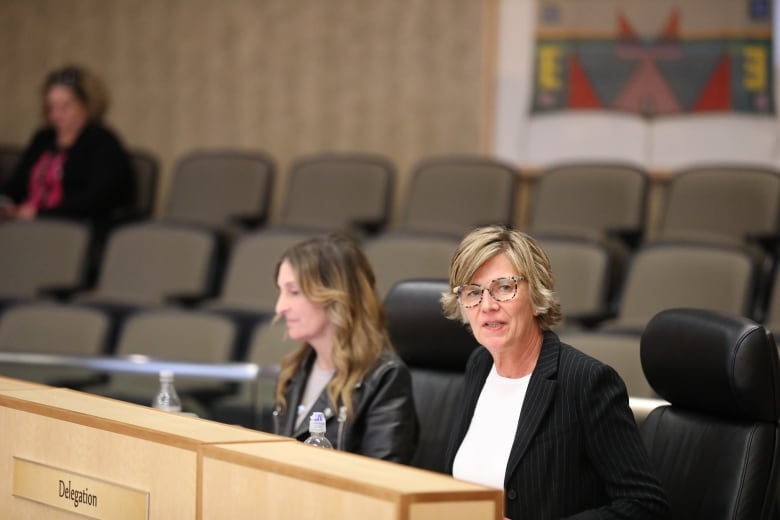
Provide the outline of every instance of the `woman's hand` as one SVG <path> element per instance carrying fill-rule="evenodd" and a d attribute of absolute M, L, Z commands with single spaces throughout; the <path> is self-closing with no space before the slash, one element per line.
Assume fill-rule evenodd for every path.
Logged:
<path fill-rule="evenodd" d="M 23 219 L 27 220 L 35 218 L 36 214 L 37 214 L 37 210 L 34 206 L 26 204 L 21 204 L 16 211 L 16 218 Z"/>

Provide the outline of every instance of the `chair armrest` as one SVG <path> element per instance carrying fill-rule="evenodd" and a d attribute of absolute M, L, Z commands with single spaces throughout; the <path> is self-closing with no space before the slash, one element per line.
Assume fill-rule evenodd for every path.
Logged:
<path fill-rule="evenodd" d="M 616 228 L 607 230 L 607 234 L 620 240 L 626 244 L 630 250 L 635 250 L 641 243 L 643 233 L 641 229 L 627 228 Z"/>
<path fill-rule="evenodd" d="M 374 235 L 380 232 L 385 225 L 386 221 L 382 220 L 360 219 L 351 221 L 351 227 L 357 230 L 362 233 L 369 235 Z"/>
<path fill-rule="evenodd" d="M 579 323 L 584 327 L 588 329 L 594 328 L 603 322 L 617 317 L 617 313 L 613 311 L 604 311 L 600 312 L 587 313 L 573 314 L 564 315 L 566 319 Z"/>
<path fill-rule="evenodd" d="M 757 244 L 767 253 L 771 255 L 778 255 L 778 247 L 780 247 L 780 234 L 774 233 L 749 233 L 747 236 L 747 240 Z"/>
<path fill-rule="evenodd" d="M 66 301 L 72 299 L 77 294 L 85 291 L 90 288 L 85 285 L 68 286 L 64 285 L 60 286 L 52 285 L 54 286 L 47 286 L 38 288 L 38 295 L 44 297 L 48 296 L 60 301 Z"/>
<path fill-rule="evenodd" d="M 231 215 L 229 218 L 230 222 L 246 229 L 255 229 L 263 225 L 266 219 L 266 214 L 255 213 L 257 214 L 241 214 Z"/>
<path fill-rule="evenodd" d="M 195 307 L 201 304 L 208 299 L 209 299 L 210 295 L 203 293 L 180 293 L 178 294 L 170 294 L 165 296 L 165 302 L 172 304 L 177 304 L 186 307 Z"/>

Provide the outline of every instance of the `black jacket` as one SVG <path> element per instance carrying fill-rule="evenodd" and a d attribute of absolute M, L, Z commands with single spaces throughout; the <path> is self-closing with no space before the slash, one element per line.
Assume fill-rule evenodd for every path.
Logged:
<path fill-rule="evenodd" d="M 413 456 L 418 441 L 419 426 L 413 399 L 410 372 L 397 354 L 386 352 L 374 367 L 356 386 L 353 392 L 354 417 L 345 423 L 343 438 L 343 450 L 375 458 L 408 464 Z M 287 404 L 285 412 L 278 412 L 276 429 L 278 434 L 305 440 L 308 436 L 308 420 L 304 419 L 299 427 L 295 429 L 296 411 L 304 391 L 307 379 L 316 355 L 312 349 L 300 369 L 291 379 L 285 393 Z M 336 448 L 338 441 L 338 407 L 329 401 L 327 392 L 323 391 L 311 410 L 325 412 L 327 420 L 326 436 Z"/>
<path fill-rule="evenodd" d="M 95 124 L 89 124 L 82 132 L 74 144 L 68 149 L 62 177 L 63 197 L 59 205 L 39 212 L 41 216 L 57 216 L 87 220 L 97 223 L 108 218 L 115 209 L 129 204 L 134 198 L 134 187 L 130 160 L 117 137 L 108 128 Z M 27 199 L 30 175 L 35 164 L 44 152 L 57 150 L 55 130 L 46 128 L 36 133 L 27 147 L 7 184 L 0 188 L 3 194 L 20 204 Z"/>
<path fill-rule="evenodd" d="M 630 410 L 625 385 L 612 368 L 559 341 L 555 332 L 544 332 L 542 350 L 530 380 L 505 474 L 505 516 L 512 519 L 533 519 L 537 520 L 566 518 L 591 519 L 625 518 L 636 519 L 664 519 L 670 516 L 665 494 L 655 475 Z M 452 471 L 453 460 L 467 432 L 484 383 L 493 364 L 492 356 L 485 348 L 478 348 L 472 355 L 467 365 L 463 414 L 455 421 L 448 451 L 448 471 Z"/>

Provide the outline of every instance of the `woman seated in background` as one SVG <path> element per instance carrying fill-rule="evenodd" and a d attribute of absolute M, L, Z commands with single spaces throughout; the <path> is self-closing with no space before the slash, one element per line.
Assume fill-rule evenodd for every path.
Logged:
<path fill-rule="evenodd" d="M 614 369 L 559 341 L 551 328 L 559 322 L 562 311 L 553 291 L 553 276 L 548 256 L 530 236 L 497 225 L 472 231 L 462 240 L 451 261 L 449 275 L 453 291 L 442 296 L 445 315 L 468 324 L 481 347 L 474 351 L 467 365 L 463 413 L 454 423 L 448 450 L 449 469 L 455 477 L 504 490 L 505 517 L 515 519 L 604 518 L 658 519 L 670 516 L 665 494 L 655 476 L 629 407 L 626 387 Z"/>
<path fill-rule="evenodd" d="M 130 161 L 117 136 L 101 123 L 108 106 L 107 94 L 100 81 L 85 69 L 73 65 L 51 72 L 45 79 L 42 91 L 45 126 L 35 133 L 6 185 L 0 188 L 0 218 L 30 219 L 39 216 L 56 216 L 85 220 L 99 226 L 105 226 L 114 209 L 130 204 L 134 194 L 133 180 Z"/>
<path fill-rule="evenodd" d="M 309 239 L 294 246 L 284 253 L 277 268 L 276 277 L 279 294 L 275 310 L 277 317 L 285 320 L 289 337 L 303 344 L 282 360 L 276 393 L 277 406 L 274 415 L 276 433 L 303 440 L 308 436 L 309 418 L 313 412 L 323 412 L 327 420 L 326 436 L 334 447 L 371 457 L 409 464 L 417 445 L 419 426 L 413 399 L 410 372 L 393 350 L 385 327 L 383 307 L 376 291 L 374 273 L 365 255 L 356 242 L 342 233 Z"/>

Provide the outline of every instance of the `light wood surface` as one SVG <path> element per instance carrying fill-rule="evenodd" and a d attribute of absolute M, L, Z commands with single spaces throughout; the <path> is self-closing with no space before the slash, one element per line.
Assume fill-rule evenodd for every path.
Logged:
<path fill-rule="evenodd" d="M 12 496 L 12 457 L 16 456 L 55 467 L 149 492 L 154 499 L 150 501 L 150 518 L 195 518 L 196 511 L 197 467 L 197 454 L 193 451 L 60 419 L 54 419 L 46 415 L 0 406 L 0 428 L 3 432 L 3 441 L 0 445 L 0 509 L 7 518 L 26 520 L 73 518 L 73 513 L 55 510 L 48 506 Z"/>
<path fill-rule="evenodd" d="M 263 1 L 168 0 L 139 2 L 131 0 L 64 2 L 58 0 L 0 1 L 0 92 L 3 102 L 0 112 L 0 143 L 26 144 L 41 120 L 40 87 L 48 70 L 75 62 L 88 67 L 105 81 L 112 102 L 107 119 L 128 147 L 148 149 L 161 159 L 161 180 L 158 192 L 159 210 L 165 206 L 176 160 L 197 147 L 265 149 L 278 160 L 273 213 L 281 208 L 289 163 L 305 153 L 334 150 L 374 152 L 389 156 L 398 166 L 399 178 L 392 201 L 399 204 L 411 166 L 425 156 L 441 153 L 477 153 L 491 146 L 480 133 L 488 129 L 494 77 L 483 77 L 496 68 L 486 62 L 495 51 L 495 23 L 485 18 L 498 15 L 481 1 L 399 2 L 395 0 L 325 2 L 321 0 Z"/>
<path fill-rule="evenodd" d="M 314 448 L 298 443 L 276 443 L 272 445 L 255 444 L 203 446 L 203 480 L 202 509 L 204 518 L 217 518 L 227 502 L 237 509 L 237 519 L 254 516 L 260 518 L 324 518 L 421 519 L 447 518 L 472 520 L 500 518 L 502 491 L 455 480 L 448 476 L 351 454 Z M 207 492 L 221 485 L 222 493 Z"/>
<path fill-rule="evenodd" d="M 3 437 L 0 447 L 0 517 L 27 520 L 74 518 L 73 513 L 12 496 L 13 457 L 17 457 L 75 473 L 148 492 L 150 496 L 150 519 L 198 519 L 197 496 L 199 481 L 198 448 L 205 443 L 262 442 L 292 442 L 285 438 L 248 429 L 160 411 L 145 407 L 70 390 L 47 387 L 34 388 L 17 385 L 22 389 L 0 390 L 0 427 Z M 2 386 L 14 386 L 13 381 L 3 380 Z"/>
<path fill-rule="evenodd" d="M 146 407 L 67 389 L 45 388 L 36 392 L 18 390 L 0 391 L 0 405 L 88 426 L 104 429 L 109 431 L 178 446 L 195 450 L 200 443 L 256 442 L 288 440 L 286 438 L 237 426 L 228 425 L 183 415 L 166 413 Z"/>
<path fill-rule="evenodd" d="M 67 389 L 28 384 L 3 378 L 0 382 L 0 430 L 4 438 L 0 445 L 0 518 L 57 520 L 73 518 L 85 509 L 67 508 L 67 501 L 57 494 L 58 481 L 90 488 L 104 505 L 110 496 L 127 496 L 122 487 L 148 494 L 149 519 L 340 518 L 369 518 L 373 520 L 500 519 L 502 491 L 455 480 L 448 476 L 352 454 L 314 448 L 285 437 L 176 414 Z M 137 518 L 128 511 L 121 515 L 111 514 L 111 520 Z M 46 478 L 20 478 L 34 469 Z M 14 497 L 14 489 L 26 490 Z"/>
<path fill-rule="evenodd" d="M 49 388 L 44 385 L 40 384 L 7 377 L 0 376 L 0 391 L 7 390 L 14 390 L 35 389 L 39 390 L 45 388 Z"/>

